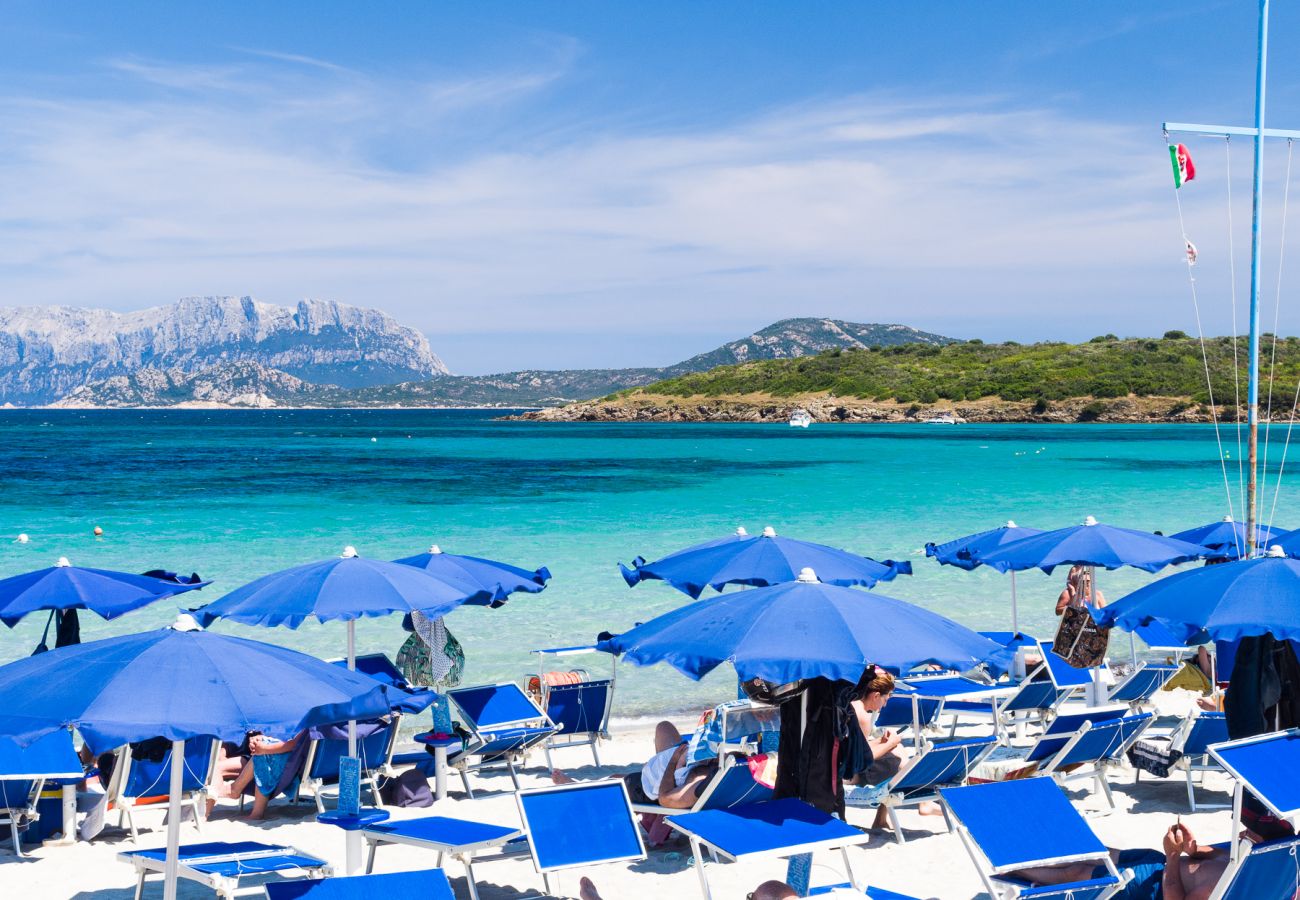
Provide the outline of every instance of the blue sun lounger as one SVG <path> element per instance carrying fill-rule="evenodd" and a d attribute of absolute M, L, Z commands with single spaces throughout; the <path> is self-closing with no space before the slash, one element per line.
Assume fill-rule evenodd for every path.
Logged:
<path fill-rule="evenodd" d="M 304 794 L 310 794 L 314 799 L 318 812 L 324 812 L 327 786 L 338 784 L 341 759 L 347 755 L 347 725 L 330 725 L 311 729 L 308 733 L 309 741 L 303 768 L 303 774 L 294 798 L 296 803 Z M 357 755 L 361 760 L 361 780 L 369 786 L 375 806 L 382 806 L 378 782 L 379 777 L 385 773 L 397 736 L 397 719 L 382 723 L 358 723 Z"/>
<path fill-rule="evenodd" d="M 809 890 L 808 896 L 821 896 L 836 892 L 837 894 L 852 893 L 867 900 L 921 900 L 910 895 L 905 895 L 869 885 L 864 891 L 854 889 L 849 883 L 840 883 L 842 884 L 814 887 Z"/>
<path fill-rule="evenodd" d="M 1030 778 L 940 790 L 942 801 L 954 820 L 960 837 L 990 896 L 996 900 L 1023 897 L 1044 900 L 1106 900 L 1125 885 L 1107 850 L 1058 785 L 1050 778 Z M 1009 874 L 1032 867 L 1084 862 L 1093 861 L 1107 870 L 1103 877 L 1040 889 Z"/>
<path fill-rule="evenodd" d="M 449 764 L 460 772 L 468 797 L 474 799 L 467 772 L 502 765 L 508 770 L 516 791 L 520 787 L 515 766 L 534 748 L 546 741 L 557 730 L 542 709 L 514 682 L 450 690 L 448 695 L 458 711 L 462 722 L 471 732 L 472 738 L 464 748 L 448 755 Z"/>
<path fill-rule="evenodd" d="M 264 885 L 268 900 L 358 900 L 368 900 L 378 897 L 406 900 L 455 900 L 455 896 L 444 872 L 440 868 L 415 871 L 347 877 L 331 877 L 318 880 L 282 882 Z"/>
<path fill-rule="evenodd" d="M 877 728 L 884 728 L 902 730 L 909 727 L 913 729 L 913 744 L 919 743 L 923 729 L 933 724 L 938 718 L 943 701 L 939 699 L 922 698 L 916 689 L 899 680 L 885 705 L 875 717 L 874 723 Z"/>
<path fill-rule="evenodd" d="M 139 838 L 135 818 L 135 810 L 168 810 L 170 805 L 168 801 L 171 766 L 170 752 L 159 761 L 135 759 L 128 744 L 118 750 L 113 772 L 106 790 L 109 802 L 119 811 L 118 827 L 128 826 L 133 844 Z M 208 736 L 186 739 L 184 746 L 181 804 L 190 808 L 196 830 L 201 829 L 208 786 L 212 779 L 220 743 Z M 161 798 L 156 803 L 140 804 L 142 798 Z"/>
<path fill-rule="evenodd" d="M 1193 812 L 1203 809 L 1226 808 L 1229 803 L 1198 803 L 1195 793 L 1194 776 L 1199 772 L 1203 785 L 1206 772 L 1223 771 L 1222 767 L 1208 752 L 1212 745 L 1227 742 L 1229 738 L 1225 713 L 1216 712 L 1198 712 L 1175 731 L 1171 743 L 1171 749 L 1178 750 L 1183 754 L 1173 766 L 1186 773 L 1189 809 Z"/>
<path fill-rule="evenodd" d="M 1170 665 L 1154 665 L 1143 663 L 1112 688 L 1107 699 L 1109 704 L 1123 703 L 1135 710 L 1151 705 L 1155 693 L 1163 688 L 1168 681 L 1178 671 L 1179 667 Z"/>
<path fill-rule="evenodd" d="M 369 847 L 367 872 L 373 869 L 377 847 L 387 844 L 403 844 L 437 852 L 437 865 L 448 855 L 464 864 L 471 898 L 479 900 L 472 864 L 478 861 L 529 852 L 550 893 L 552 873 L 571 868 L 643 859 L 645 852 L 623 783 L 615 779 L 523 790 L 516 794 L 522 828 L 441 817 L 427 817 L 379 823 L 361 831 Z M 494 856 L 480 856 L 495 851 Z"/>
<path fill-rule="evenodd" d="M 242 842 L 214 842 L 180 846 L 178 878 L 194 881 L 209 887 L 223 900 L 262 892 L 263 885 L 240 885 L 245 878 L 258 878 L 285 873 L 302 873 L 319 879 L 333 872 L 327 862 L 289 846 L 246 841 Z M 138 878 L 134 899 L 141 900 L 146 879 L 150 875 L 162 876 L 165 868 L 166 848 L 121 852 L 117 860 L 135 866 Z"/>
<path fill-rule="evenodd" d="M 1234 792 L 1234 834 L 1240 829 L 1243 794 L 1248 790 L 1279 818 L 1295 823 L 1300 814 L 1300 780 L 1294 776 L 1300 764 L 1300 728 L 1213 745 L 1208 752 L 1236 781 Z M 1210 900 L 1291 900 L 1300 889 L 1300 835 L 1261 844 L 1252 844 L 1244 839 L 1231 845 L 1229 866 Z"/>
<path fill-rule="evenodd" d="M 939 788 L 964 785 L 974 768 L 997 747 L 997 741 L 993 736 L 930 744 L 904 764 L 893 778 L 882 785 L 856 787 L 846 790 L 845 806 L 874 808 L 882 805 L 886 808 L 897 843 L 905 843 L 905 837 L 898 821 L 897 809 L 939 799 Z"/>
<path fill-rule="evenodd" d="M 770 857 L 786 857 L 826 850 L 840 850 L 850 885 L 856 890 L 861 890 L 853 874 L 847 848 L 868 843 L 872 836 L 793 797 L 760 803 L 754 803 L 728 809 L 717 809 L 676 816 L 668 820 L 671 827 L 690 839 L 700 885 L 705 900 L 712 898 L 707 876 L 706 852 L 735 861 Z"/>
<path fill-rule="evenodd" d="M 535 675 L 546 715 L 557 731 L 542 744 L 548 767 L 552 766 L 551 751 L 573 747 L 590 746 L 596 766 L 600 765 L 598 742 L 609 739 L 608 722 L 612 707 L 615 683 L 613 677 L 593 679 L 586 677 L 586 670 L 580 670 L 585 677 L 577 683 L 549 685 L 542 673 Z M 542 657 L 551 655 L 562 658 L 599 652 L 595 646 L 575 646 L 571 647 L 541 649 L 532 651 Z"/>
<path fill-rule="evenodd" d="M 633 811 L 639 814 L 649 815 L 674 816 L 710 809 L 722 809 L 771 799 L 773 789 L 756 781 L 746 763 L 740 762 L 723 766 L 700 794 L 690 809 L 671 808 L 653 804 L 632 804 Z"/>
<path fill-rule="evenodd" d="M 71 732 L 60 730 L 42 737 L 25 747 L 20 747 L 12 740 L 0 739 L 0 825 L 8 825 L 14 852 L 17 856 L 22 856 L 20 832 L 38 819 L 37 805 L 46 780 L 82 778 L 82 767 L 73 746 Z M 65 828 L 72 827 L 72 823 L 65 823 Z"/>

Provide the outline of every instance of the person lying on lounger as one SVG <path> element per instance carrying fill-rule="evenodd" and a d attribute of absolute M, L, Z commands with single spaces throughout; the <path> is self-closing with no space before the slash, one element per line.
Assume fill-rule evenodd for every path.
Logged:
<path fill-rule="evenodd" d="M 790 900 L 799 896 L 787 883 L 771 880 L 761 884 L 753 891 L 746 895 L 747 900 Z M 587 876 L 580 879 L 580 900 L 603 900 L 593 882 Z"/>
<path fill-rule="evenodd" d="M 654 742 L 655 752 L 639 771 L 623 776 L 631 802 L 639 804 L 654 804 L 673 809 L 690 809 L 719 768 L 716 758 L 693 766 L 687 763 L 688 743 L 671 722 L 661 721 L 656 726 Z M 573 783 L 575 779 L 558 769 L 553 769 L 552 780 L 557 784 Z"/>
<path fill-rule="evenodd" d="M 1163 841 L 1163 849 L 1109 850 L 1119 871 L 1132 870 L 1133 876 L 1122 891 L 1111 900 L 1208 900 L 1226 870 L 1229 860 L 1229 850 L 1200 845 L 1185 824 L 1179 823 L 1168 828 Z M 1014 874 L 1039 886 L 1049 886 L 1103 877 L 1109 873 L 1105 866 L 1085 862 L 1057 866 L 1035 867 Z M 1263 835 L 1247 829 L 1242 836 L 1254 842 L 1280 838 L 1291 833 L 1285 824 L 1276 826 L 1277 832 Z"/>

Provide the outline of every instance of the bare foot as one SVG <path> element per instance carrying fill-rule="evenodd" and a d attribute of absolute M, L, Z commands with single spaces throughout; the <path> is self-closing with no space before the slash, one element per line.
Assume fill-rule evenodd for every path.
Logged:
<path fill-rule="evenodd" d="M 558 769 L 552 769 L 551 776 L 553 783 L 559 785 L 577 783 L 575 779 Z"/>
<path fill-rule="evenodd" d="M 580 878 L 580 892 L 579 894 L 580 900 L 602 900 L 593 882 L 587 877 Z"/>
<path fill-rule="evenodd" d="M 931 801 L 926 801 L 919 804 L 918 809 L 919 814 L 925 816 L 939 816 L 943 814 L 941 807 L 935 802 Z"/>
<path fill-rule="evenodd" d="M 210 818 L 216 806 L 216 799 L 208 796 L 205 803 L 205 818 Z"/>

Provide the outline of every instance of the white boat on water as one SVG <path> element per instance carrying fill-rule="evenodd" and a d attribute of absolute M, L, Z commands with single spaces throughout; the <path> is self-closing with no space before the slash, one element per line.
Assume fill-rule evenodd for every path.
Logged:
<path fill-rule="evenodd" d="M 931 417 L 925 420 L 923 424 L 944 425 L 966 424 L 966 420 L 951 413 L 946 412 Z"/>
<path fill-rule="evenodd" d="M 795 409 L 791 414 L 788 423 L 790 427 L 801 428 L 807 428 L 812 424 L 813 420 L 811 416 L 806 410 L 800 409 Z"/>

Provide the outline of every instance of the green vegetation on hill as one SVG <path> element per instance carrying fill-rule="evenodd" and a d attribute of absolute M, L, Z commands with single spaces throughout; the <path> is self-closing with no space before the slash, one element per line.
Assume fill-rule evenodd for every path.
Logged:
<path fill-rule="evenodd" d="M 680 376 L 627 392 L 671 396 L 762 394 L 778 396 L 828 392 L 836 396 L 905 402 L 933 403 L 942 399 L 960 401 L 992 397 L 1015 401 L 1034 400 L 1046 402 L 1076 397 L 1114 398 L 1128 395 L 1182 397 L 1201 404 L 1209 401 L 1199 341 L 1173 330 L 1160 339 L 1120 339 L 1107 334 L 1082 344 L 1051 342 L 1027 345 L 1012 342 L 988 345 L 977 340 L 944 345 L 910 344 L 875 348 L 836 350 L 797 359 L 766 360 Z M 1231 406 L 1235 400 L 1232 338 L 1207 338 L 1206 347 L 1216 406 Z M 1288 403 L 1300 372 L 1300 338 L 1288 337 L 1277 342 L 1275 404 Z M 1261 398 L 1267 395 L 1271 335 L 1263 340 Z M 1235 352 L 1245 368 L 1246 338 L 1240 338 Z M 1245 379 L 1242 374 L 1240 392 L 1245 397 Z"/>

